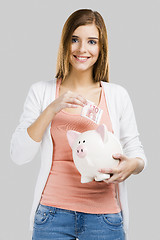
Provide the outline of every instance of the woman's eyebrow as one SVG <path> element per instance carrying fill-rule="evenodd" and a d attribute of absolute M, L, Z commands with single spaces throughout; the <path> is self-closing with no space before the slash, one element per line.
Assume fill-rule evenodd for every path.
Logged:
<path fill-rule="evenodd" d="M 98 40 L 100 38 L 94 37 L 88 37 L 88 39 L 97 39 Z M 72 37 L 75 37 L 80 38 L 78 36 L 74 35 L 72 35 Z"/>

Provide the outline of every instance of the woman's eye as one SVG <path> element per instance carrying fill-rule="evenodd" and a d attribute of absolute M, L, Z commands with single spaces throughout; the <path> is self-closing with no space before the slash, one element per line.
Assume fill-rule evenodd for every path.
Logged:
<path fill-rule="evenodd" d="M 72 38 L 72 43 L 76 42 L 78 39 L 74 38 Z"/>
<path fill-rule="evenodd" d="M 76 38 L 72 38 L 72 43 L 74 43 L 78 42 L 78 39 Z M 92 40 L 91 40 L 88 42 L 94 45 L 96 44 L 96 41 Z"/>
<path fill-rule="evenodd" d="M 88 41 L 92 44 L 96 44 L 96 41 L 92 40 Z"/>

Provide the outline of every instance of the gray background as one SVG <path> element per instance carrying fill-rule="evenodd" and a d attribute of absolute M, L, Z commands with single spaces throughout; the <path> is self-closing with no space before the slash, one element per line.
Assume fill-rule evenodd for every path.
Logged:
<path fill-rule="evenodd" d="M 158 0 L 147 1 L 141 0 L 128 1 L 122 0 L 106 1 L 84 1 L 80 1 L 26 0 L 28 1 L 16 0 L 12 1 L 0 1 L 0 65 L 1 69 L 0 74 L 1 81 L 0 94 L 0 116 L 1 122 L 0 127 L 1 135 L 0 142 L 1 146 L 0 175 L 0 240 L 30 240 L 31 238 L 29 231 L 29 218 L 33 197 L 34 189 L 40 165 L 40 152 L 31 163 L 21 166 L 16 165 L 11 161 L 9 153 L 11 135 L 17 126 L 30 85 L 35 82 L 42 80 L 49 80 L 54 79 L 57 54 L 61 32 L 64 23 L 70 14 L 74 11 L 81 8 L 89 8 L 99 11 L 104 18 L 108 32 L 109 48 L 110 76 L 110 81 L 122 85 L 128 90 L 134 107 L 140 138 L 149 162 L 147 170 L 138 175 L 130 177 L 127 181 L 128 187 L 130 214 L 130 219 L 129 240 L 141 240 L 160 239 L 159 217 L 159 188 L 157 182 L 159 174 L 159 133 L 159 110 L 158 103 L 160 102 L 159 95 L 159 83 L 160 77 L 158 68 L 160 51 L 160 31 L 159 26 L 160 18 L 159 11 L 160 5 Z"/>

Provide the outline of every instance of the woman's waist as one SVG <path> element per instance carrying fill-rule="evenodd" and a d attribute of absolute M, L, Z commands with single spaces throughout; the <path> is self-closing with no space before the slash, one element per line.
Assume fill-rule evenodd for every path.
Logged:
<path fill-rule="evenodd" d="M 54 192 L 56 188 L 57 190 L 62 188 L 62 190 L 66 192 L 67 195 L 69 191 L 73 193 L 71 194 L 75 194 L 77 195 L 82 194 L 83 191 L 86 194 L 90 194 L 93 196 L 94 193 L 107 194 L 110 192 L 115 191 L 115 187 L 114 184 L 107 184 L 103 181 L 96 181 L 94 180 L 88 183 L 81 183 L 81 175 L 78 171 L 74 163 L 75 162 L 68 160 L 70 161 L 62 161 L 64 162 L 57 161 L 53 162 L 52 167 L 50 171 L 46 186 L 46 189 L 48 189 L 48 191 L 53 191 Z"/>

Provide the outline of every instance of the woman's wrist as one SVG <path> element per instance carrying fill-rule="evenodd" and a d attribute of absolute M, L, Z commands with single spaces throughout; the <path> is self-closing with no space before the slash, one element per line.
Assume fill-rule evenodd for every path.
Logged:
<path fill-rule="evenodd" d="M 135 168 L 133 172 L 133 174 L 137 174 L 141 172 L 143 170 L 144 166 L 144 160 L 142 158 L 136 157 L 135 160 Z"/>

